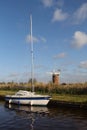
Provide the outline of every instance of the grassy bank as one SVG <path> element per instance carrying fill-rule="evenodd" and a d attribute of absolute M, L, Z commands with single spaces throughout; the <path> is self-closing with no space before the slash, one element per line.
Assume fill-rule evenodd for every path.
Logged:
<path fill-rule="evenodd" d="M 72 102 L 83 103 L 85 102 L 86 104 L 87 100 L 87 83 L 83 83 L 71 84 L 62 84 L 58 85 L 48 84 L 44 84 L 36 83 L 35 85 L 35 89 L 36 93 L 43 94 L 48 94 L 52 96 L 52 100 L 59 101 Z M 21 89 L 24 90 L 29 90 L 30 92 L 31 88 L 31 85 L 29 84 L 16 84 L 13 83 L 9 84 L 1 84 L 0 89 L 0 96 L 4 96 L 9 94 L 13 94 L 17 91 Z"/>
<path fill-rule="evenodd" d="M 76 103 L 86 103 L 87 101 L 87 95 L 76 95 L 62 94 L 51 94 L 52 100 L 59 101 L 67 102 Z M 15 93 L 17 91 L 8 90 L 10 91 L 4 90 L 0 90 L 0 96 L 4 96 L 10 94 L 11 95 Z M 42 94 L 46 94 L 48 93 L 44 93 Z"/>
<path fill-rule="evenodd" d="M 75 95 L 61 94 L 53 94 L 52 96 L 53 100 L 62 101 L 69 102 L 82 103 L 86 103 L 87 101 L 87 95 Z"/>
<path fill-rule="evenodd" d="M 0 90 L 0 96 L 11 95 L 15 93 L 17 91 L 7 90 L 9 91 L 5 90 Z"/>

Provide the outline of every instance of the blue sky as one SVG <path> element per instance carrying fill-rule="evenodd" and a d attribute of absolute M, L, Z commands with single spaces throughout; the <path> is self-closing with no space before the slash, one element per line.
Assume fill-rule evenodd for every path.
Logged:
<path fill-rule="evenodd" d="M 47 82 L 51 81 L 51 75 L 48 73 L 51 71 L 60 69 L 61 71 L 60 78 L 60 82 L 87 82 L 87 0 L 0 0 L 0 62 L 0 82 L 4 81 L 6 82 L 11 81 L 24 82 L 29 81 L 27 80 L 31 78 L 31 64 L 30 41 L 30 14 L 32 14 L 33 26 L 33 33 L 34 53 L 34 63 L 35 77 L 38 81 Z"/>

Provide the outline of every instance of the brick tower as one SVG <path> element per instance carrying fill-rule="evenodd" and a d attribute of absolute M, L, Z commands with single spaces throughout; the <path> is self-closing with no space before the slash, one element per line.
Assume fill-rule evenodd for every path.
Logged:
<path fill-rule="evenodd" d="M 52 75 L 52 80 L 53 84 L 58 85 L 60 84 L 59 79 L 60 72 L 54 72 Z"/>

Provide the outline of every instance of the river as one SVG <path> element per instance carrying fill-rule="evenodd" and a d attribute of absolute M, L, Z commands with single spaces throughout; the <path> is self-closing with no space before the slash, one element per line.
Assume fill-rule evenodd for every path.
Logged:
<path fill-rule="evenodd" d="M 10 105 L 3 103 L 5 102 L 0 102 L 0 130 L 33 130 L 87 130 L 87 110 L 79 109 L 75 108 L 71 109 L 72 108 L 53 107 L 50 108 L 46 107 L 36 107 L 24 106 Z"/>

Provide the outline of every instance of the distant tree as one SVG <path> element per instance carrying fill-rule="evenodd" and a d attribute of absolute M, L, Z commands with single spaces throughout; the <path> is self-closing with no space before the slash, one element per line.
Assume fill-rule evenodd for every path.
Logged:
<path fill-rule="evenodd" d="M 34 84 L 38 82 L 37 81 L 34 77 L 33 82 Z M 32 83 L 32 79 L 29 79 L 28 83 Z"/>
<path fill-rule="evenodd" d="M 0 82 L 0 84 L 5 84 L 5 82 Z"/>
<path fill-rule="evenodd" d="M 20 86 L 23 86 L 25 84 L 22 82 L 20 82 Z"/>
<path fill-rule="evenodd" d="M 62 83 L 61 85 L 68 85 L 66 83 Z"/>

